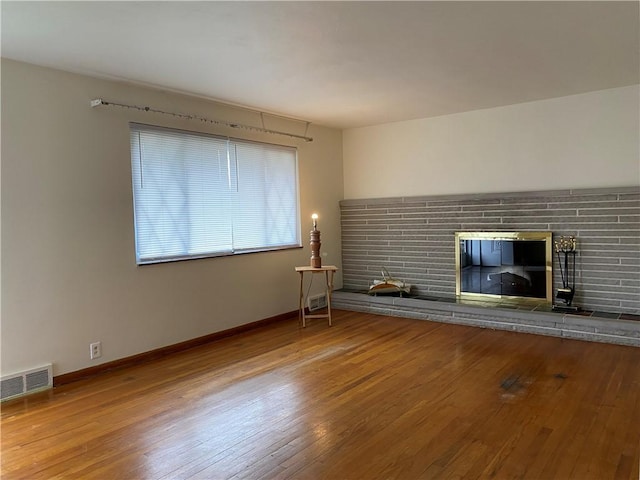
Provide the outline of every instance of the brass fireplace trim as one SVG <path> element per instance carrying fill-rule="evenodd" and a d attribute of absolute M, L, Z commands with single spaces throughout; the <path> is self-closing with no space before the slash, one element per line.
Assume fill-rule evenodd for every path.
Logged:
<path fill-rule="evenodd" d="M 456 297 L 463 299 L 507 299 L 524 303 L 539 302 L 543 301 L 550 304 L 553 302 L 553 284 L 552 266 L 553 260 L 552 243 L 552 232 L 547 231 L 503 232 L 455 232 L 455 254 L 456 276 Z M 474 293 L 468 292 L 461 292 L 460 245 L 460 240 L 541 240 L 545 241 L 545 266 L 546 298 L 524 297 Z"/>

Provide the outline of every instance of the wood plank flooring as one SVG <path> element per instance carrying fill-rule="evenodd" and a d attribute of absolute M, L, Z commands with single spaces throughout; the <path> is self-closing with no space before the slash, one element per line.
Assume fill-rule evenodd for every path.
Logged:
<path fill-rule="evenodd" d="M 333 328 L 316 319 L 304 330 L 293 320 L 263 327 L 148 363 L 62 386 L 51 391 L 1 405 L 2 479 L 364 479 L 517 478 L 540 479 L 638 479 L 640 455 L 640 349 L 336 310 Z"/>

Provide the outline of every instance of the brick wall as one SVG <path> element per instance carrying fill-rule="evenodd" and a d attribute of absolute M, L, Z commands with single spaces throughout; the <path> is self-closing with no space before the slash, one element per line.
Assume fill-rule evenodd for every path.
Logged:
<path fill-rule="evenodd" d="M 345 200 L 341 201 L 343 288 L 366 290 L 373 279 L 380 277 L 381 267 L 386 267 L 392 275 L 413 284 L 415 294 L 448 297 L 455 297 L 455 273 L 454 232 L 459 231 L 552 231 L 554 236 L 573 235 L 578 238 L 578 254 L 576 258 L 576 295 L 574 303 L 586 309 L 610 312 L 640 314 L 640 187 L 622 187 L 616 188 L 484 194 Z M 554 291 L 561 283 L 557 259 L 553 258 Z"/>

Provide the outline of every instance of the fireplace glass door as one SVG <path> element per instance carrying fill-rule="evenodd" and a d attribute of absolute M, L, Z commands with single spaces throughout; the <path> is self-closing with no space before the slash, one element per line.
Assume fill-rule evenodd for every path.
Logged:
<path fill-rule="evenodd" d="M 512 238 L 497 235 L 493 238 L 487 238 L 488 234 L 484 233 L 475 238 L 470 234 L 457 234 L 457 295 L 472 294 L 506 297 L 533 298 L 547 300 L 550 293 L 550 234 L 544 238 L 520 238 L 515 234 L 511 234 Z"/>

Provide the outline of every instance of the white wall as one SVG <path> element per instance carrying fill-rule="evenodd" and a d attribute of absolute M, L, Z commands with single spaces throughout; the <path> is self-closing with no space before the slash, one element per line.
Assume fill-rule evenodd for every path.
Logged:
<path fill-rule="evenodd" d="M 347 199 L 448 194 L 546 190 L 553 189 L 631 186 L 640 184 L 639 121 L 640 89 L 637 85 L 560 98 L 444 116 L 345 130 L 343 134 L 344 195 Z"/>
<path fill-rule="evenodd" d="M 316 139 L 311 143 L 217 127 L 197 122 L 112 107 L 89 108 L 92 97 L 243 123 L 260 124 L 257 114 L 189 97 L 2 60 L 2 273 L 1 370 L 4 375 L 52 362 L 58 375 L 169 345 L 297 309 L 298 278 L 293 266 L 308 264 L 310 254 L 308 234 L 313 210 L 319 213 L 325 264 L 340 264 L 340 226 L 338 201 L 343 197 L 341 131 L 311 126 L 308 134 Z M 303 249 L 181 262 L 139 267 L 135 264 L 128 121 L 195 130 L 298 146 L 299 158 Z M 102 341 L 103 357 L 97 361 L 89 361 L 89 342 Z M 287 124 L 276 127 L 302 134 L 305 124 Z M 338 274 L 335 284 L 342 285 Z"/>

